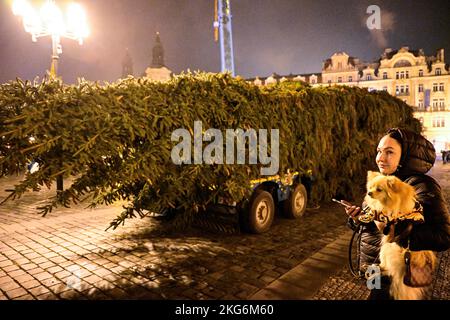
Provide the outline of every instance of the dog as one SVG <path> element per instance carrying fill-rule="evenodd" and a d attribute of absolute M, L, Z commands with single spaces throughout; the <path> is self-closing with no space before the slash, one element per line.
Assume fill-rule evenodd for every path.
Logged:
<path fill-rule="evenodd" d="M 367 193 L 364 200 L 374 214 L 376 223 L 379 228 L 384 228 L 386 224 L 390 227 L 383 237 L 380 252 L 380 266 L 382 274 L 391 277 L 390 296 L 396 300 L 419 300 L 423 299 L 425 295 L 426 287 L 422 287 L 416 288 L 405 285 L 403 281 L 406 271 L 406 266 L 404 257 L 406 249 L 397 244 L 398 241 L 407 239 L 413 227 L 414 223 L 421 223 L 425 220 L 420 210 L 416 210 L 416 195 L 414 187 L 402 181 L 394 176 L 386 176 L 380 173 L 369 171 L 367 178 Z M 425 266 L 427 260 L 431 261 L 433 270 L 436 264 L 436 257 L 432 251 L 411 251 L 411 263 L 421 267 Z M 411 221 L 406 230 L 399 235 L 394 235 L 395 227 L 395 223 L 401 220 L 407 220 Z"/>

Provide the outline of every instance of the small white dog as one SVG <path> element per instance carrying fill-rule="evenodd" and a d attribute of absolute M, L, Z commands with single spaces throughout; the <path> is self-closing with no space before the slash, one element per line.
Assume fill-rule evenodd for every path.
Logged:
<path fill-rule="evenodd" d="M 383 274 L 391 277 L 390 295 L 397 300 L 418 300 L 423 299 L 426 287 L 412 287 L 405 285 L 403 280 L 406 272 L 405 255 L 406 249 L 398 245 L 395 241 L 400 240 L 394 236 L 395 222 L 402 220 L 409 220 L 417 222 L 423 222 L 424 218 L 420 210 L 416 209 L 415 189 L 410 185 L 403 182 L 395 176 L 385 176 L 380 173 L 368 171 L 367 192 L 365 201 L 375 215 L 375 220 L 385 223 L 392 223 L 389 233 L 383 237 L 382 244 L 380 251 L 380 266 Z M 420 267 L 426 266 L 427 260 L 431 261 L 433 270 L 435 268 L 436 258 L 432 251 L 415 251 L 411 253 L 411 263 Z M 399 236 L 403 238 L 408 237 L 412 227 L 412 223 L 406 231 Z"/>

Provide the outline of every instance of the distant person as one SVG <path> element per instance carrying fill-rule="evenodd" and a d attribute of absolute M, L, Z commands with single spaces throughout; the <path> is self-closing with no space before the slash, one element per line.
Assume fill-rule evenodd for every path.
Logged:
<path fill-rule="evenodd" d="M 446 164 L 447 162 L 447 156 L 448 152 L 444 150 L 441 150 L 443 164 Z"/>

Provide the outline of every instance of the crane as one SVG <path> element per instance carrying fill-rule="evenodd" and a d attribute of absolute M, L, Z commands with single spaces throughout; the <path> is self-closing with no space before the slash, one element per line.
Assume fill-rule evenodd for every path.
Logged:
<path fill-rule="evenodd" d="M 221 65 L 221 71 L 224 72 L 229 71 L 235 77 L 234 60 L 233 50 L 232 33 L 232 24 L 231 22 L 232 18 L 230 6 L 230 0 L 215 0 L 215 18 L 213 26 L 214 26 L 215 40 L 217 43 L 220 38 Z"/>

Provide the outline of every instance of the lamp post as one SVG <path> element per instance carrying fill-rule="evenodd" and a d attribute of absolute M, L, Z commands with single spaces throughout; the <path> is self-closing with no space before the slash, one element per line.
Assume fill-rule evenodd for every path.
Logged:
<path fill-rule="evenodd" d="M 52 79 L 56 79 L 57 77 L 59 55 L 63 52 L 60 41 L 61 37 L 77 40 L 81 46 L 84 40 L 89 34 L 89 30 L 85 13 L 81 6 L 76 3 L 68 3 L 65 18 L 59 7 L 56 5 L 54 0 L 46 0 L 39 10 L 33 7 L 29 1 L 25 0 L 13 0 L 12 9 L 14 15 L 21 17 L 25 31 L 31 34 L 32 40 L 35 43 L 39 37 L 51 36 L 52 42 L 52 47 L 51 66 L 49 74 Z M 63 191 L 63 180 L 62 175 L 57 177 L 57 192 Z"/>
<path fill-rule="evenodd" d="M 39 37 L 51 36 L 52 40 L 52 62 L 50 72 L 51 76 L 56 77 L 59 57 L 62 52 L 62 48 L 60 42 L 61 37 L 77 40 L 81 46 L 84 40 L 89 34 L 89 30 L 85 13 L 81 6 L 76 3 L 68 3 L 65 18 L 59 7 L 56 5 L 54 0 L 46 0 L 39 11 L 31 5 L 29 1 L 25 0 L 13 0 L 12 10 L 14 14 L 21 17 L 25 31 L 31 34 L 33 42 L 36 42 Z"/>

